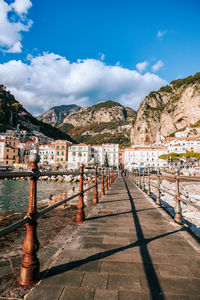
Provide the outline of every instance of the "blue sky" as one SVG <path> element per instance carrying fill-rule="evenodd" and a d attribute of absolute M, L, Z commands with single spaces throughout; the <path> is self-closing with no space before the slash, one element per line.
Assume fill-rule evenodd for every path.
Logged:
<path fill-rule="evenodd" d="M 28 110 L 36 115 L 56 105 L 75 103 L 81 105 L 90 105 L 103 100 L 112 99 L 137 110 L 139 104 L 151 90 L 155 90 L 175 79 L 188 76 L 200 71 L 200 17 L 200 0 L 171 0 L 165 1 L 149 0 L 109 0 L 105 1 L 87 0 L 61 0 L 57 1 L 41 0 L 16 0 L 10 1 L 0 0 L 0 83 L 4 84 Z"/>

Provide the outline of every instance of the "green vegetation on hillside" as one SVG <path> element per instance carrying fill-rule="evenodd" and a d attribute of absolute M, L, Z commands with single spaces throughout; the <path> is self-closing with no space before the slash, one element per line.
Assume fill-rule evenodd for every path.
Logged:
<path fill-rule="evenodd" d="M 191 84 L 200 83 L 200 72 L 196 73 L 195 75 L 187 77 L 188 78 L 178 79 L 173 81 L 172 80 L 170 84 L 174 86 L 172 87 L 179 88 L 182 86 L 186 86 Z"/>
<path fill-rule="evenodd" d="M 106 101 L 100 102 L 92 106 L 92 108 L 93 112 L 94 112 L 102 108 L 110 108 L 118 106 L 118 107 L 122 107 L 122 105 L 117 102 L 110 100 Z"/>
<path fill-rule="evenodd" d="M 8 91 L 6 89 L 3 85 L 0 85 L 0 132 L 4 132 L 7 129 L 12 129 L 16 128 L 17 124 L 20 124 L 21 129 L 25 129 L 29 132 L 31 128 L 44 134 L 49 137 L 56 139 L 66 139 L 70 141 L 73 141 L 68 135 L 62 132 L 58 129 L 53 127 L 50 125 L 38 120 L 25 110 L 21 104 L 17 101 L 16 101 L 14 96 Z"/>
<path fill-rule="evenodd" d="M 131 123 L 127 121 L 117 121 L 115 122 L 97 123 L 93 123 L 87 126 L 83 127 L 74 127 L 73 125 L 69 124 L 66 123 L 59 127 L 59 129 L 68 134 L 72 137 L 72 139 L 78 143 L 94 144 L 111 143 L 118 143 L 123 146 L 129 145 L 130 141 L 126 136 L 130 136 L 130 130 L 124 130 L 124 134 L 120 132 L 121 133 L 114 133 L 116 134 L 108 133 L 102 133 L 104 129 L 110 130 L 114 130 L 119 126 L 127 125 Z M 96 134 L 94 136 L 88 135 L 82 135 L 86 132 L 90 132 L 91 131 Z"/>

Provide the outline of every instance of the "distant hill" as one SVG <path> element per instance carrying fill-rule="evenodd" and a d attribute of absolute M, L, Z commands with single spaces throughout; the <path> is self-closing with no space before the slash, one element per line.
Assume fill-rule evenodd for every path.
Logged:
<path fill-rule="evenodd" d="M 114 143 L 118 143 L 122 146 L 127 146 L 130 142 L 130 131 L 135 120 L 136 116 L 136 112 L 132 109 L 124 106 L 112 100 L 100 102 L 90 107 L 84 107 L 77 112 L 69 114 L 63 121 L 63 123 L 58 126 L 59 129 L 68 134 L 77 142 L 83 142 L 89 144 Z"/>
<path fill-rule="evenodd" d="M 69 114 L 78 112 L 81 108 L 80 106 L 73 104 L 69 105 L 62 105 L 53 107 L 49 110 L 41 115 L 37 117 L 37 119 L 45 123 L 49 124 L 53 126 L 57 126 L 62 123 L 63 123 L 63 121 Z"/>
<path fill-rule="evenodd" d="M 29 113 L 24 108 L 6 88 L 4 85 L 0 85 L 0 132 L 4 132 L 7 129 L 15 129 L 18 123 L 21 129 L 25 129 L 30 132 L 37 131 L 42 133 L 51 138 L 56 139 L 66 139 L 73 142 L 69 135 L 64 133 L 57 128 L 51 126 L 51 125 L 43 123 L 43 122 L 38 120 Z"/>
<path fill-rule="evenodd" d="M 172 81 L 169 85 L 161 87 L 158 91 L 153 91 L 141 102 L 133 128 L 131 132 L 131 142 L 137 144 L 149 144 L 160 141 L 162 137 L 173 136 L 178 131 L 182 130 L 187 127 L 191 127 L 193 128 L 200 127 L 200 73 L 196 73 L 195 75 L 185 78 Z M 193 129 L 193 134 L 196 132 Z"/>

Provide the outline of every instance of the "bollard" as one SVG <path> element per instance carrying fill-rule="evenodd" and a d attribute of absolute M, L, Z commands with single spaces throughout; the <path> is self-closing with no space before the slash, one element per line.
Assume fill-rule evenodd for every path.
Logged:
<path fill-rule="evenodd" d="M 105 191 L 104 180 L 104 172 L 102 169 L 102 174 L 101 179 L 102 177 L 101 188 L 101 194 L 102 196 L 105 195 Z"/>
<path fill-rule="evenodd" d="M 161 205 L 160 196 L 160 180 L 159 169 L 157 172 L 157 187 L 156 200 L 156 204 L 160 206 Z"/>
<path fill-rule="evenodd" d="M 79 189 L 80 195 L 79 195 L 77 208 L 78 208 L 76 219 L 74 221 L 78 223 L 82 223 L 85 219 L 84 208 L 84 203 L 83 198 L 84 200 L 83 185 L 83 181 L 84 169 L 83 165 L 81 166 L 80 167 L 80 182 Z"/>
<path fill-rule="evenodd" d="M 150 196 L 151 195 L 151 191 L 150 180 L 150 172 L 148 168 L 148 195 Z"/>
<path fill-rule="evenodd" d="M 25 225 L 27 230 L 25 239 L 23 245 L 23 250 L 25 254 L 23 259 L 21 265 L 19 280 L 19 284 L 22 286 L 28 286 L 32 285 L 36 283 L 40 280 L 40 264 L 36 254 L 39 248 L 39 242 L 37 236 L 37 223 L 36 219 L 37 209 L 37 185 L 38 171 L 38 167 L 37 163 L 39 162 L 40 158 L 37 153 L 31 153 L 30 156 L 30 166 L 32 170 L 33 175 L 30 179 L 30 187 L 29 200 L 27 214 L 30 218 L 30 222 Z"/>
<path fill-rule="evenodd" d="M 97 174 L 97 167 L 95 167 L 95 183 L 93 195 L 93 204 L 97 204 L 98 202 L 98 189 Z"/>
<path fill-rule="evenodd" d="M 179 196 L 180 198 L 179 184 L 179 180 L 178 176 L 175 176 L 176 187 L 175 202 L 175 209 L 174 207 L 175 212 L 175 216 L 174 220 L 179 224 L 183 224 L 182 219 L 182 214 L 181 216 L 182 211 Z"/>

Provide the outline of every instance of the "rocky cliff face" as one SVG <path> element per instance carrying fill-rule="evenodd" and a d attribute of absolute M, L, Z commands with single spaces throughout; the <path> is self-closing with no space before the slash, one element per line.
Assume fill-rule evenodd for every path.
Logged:
<path fill-rule="evenodd" d="M 128 144 L 130 141 L 130 130 L 134 121 L 135 121 L 136 113 L 133 109 L 125 107 L 116 102 L 109 100 L 110 101 L 101 102 L 94 105 L 90 107 L 85 107 L 76 113 L 71 114 L 66 117 L 63 122 L 59 127 L 63 132 L 67 132 L 75 141 L 79 142 L 83 142 L 91 144 L 106 143 L 106 142 L 111 143 Z"/>
<path fill-rule="evenodd" d="M 63 123 L 67 123 L 72 125 L 75 127 L 82 125 L 82 126 L 86 126 L 91 124 L 92 123 L 104 123 L 122 121 L 122 122 L 130 119 L 131 120 L 135 117 L 135 113 L 132 109 L 128 108 L 125 107 L 116 102 L 110 100 L 110 101 L 101 102 L 96 104 L 91 107 L 85 107 L 83 108 L 78 112 L 71 114 L 64 119 Z"/>
<path fill-rule="evenodd" d="M 72 114 L 78 112 L 81 108 L 80 106 L 73 104 L 69 105 L 64 105 L 52 107 L 50 110 L 41 115 L 37 117 L 37 119 L 45 123 L 49 124 L 53 126 L 57 126 L 62 123 L 63 123 L 64 119 L 70 114 Z"/>
<path fill-rule="evenodd" d="M 174 134 L 175 132 L 188 126 L 195 126 L 194 124 L 200 120 L 200 73 L 198 73 L 193 76 L 189 76 L 188 78 L 172 81 L 169 86 L 162 87 L 159 91 L 152 92 L 144 99 L 139 108 L 136 120 L 131 131 L 131 142 L 134 144 L 149 144 L 153 142 L 159 141 L 164 137 Z"/>

